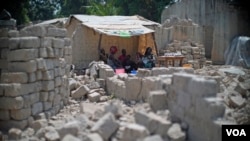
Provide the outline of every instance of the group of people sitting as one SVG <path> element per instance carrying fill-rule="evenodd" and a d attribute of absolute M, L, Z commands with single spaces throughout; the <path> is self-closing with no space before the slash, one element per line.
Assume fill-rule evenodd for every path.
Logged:
<path fill-rule="evenodd" d="M 100 57 L 99 59 L 103 61 L 114 69 L 124 68 L 124 69 L 126 73 L 130 73 L 132 70 L 136 70 L 139 68 L 150 68 L 155 67 L 155 58 L 153 54 L 152 53 L 152 48 L 148 46 L 143 56 L 140 52 L 138 52 L 136 53 L 136 57 L 135 61 L 131 60 L 131 55 L 128 55 L 125 48 L 121 50 L 121 54 L 116 60 L 115 55 L 118 50 L 116 46 L 111 46 L 109 51 L 110 53 L 111 54 L 106 54 L 105 50 L 103 49 L 104 48 L 100 49 Z"/>

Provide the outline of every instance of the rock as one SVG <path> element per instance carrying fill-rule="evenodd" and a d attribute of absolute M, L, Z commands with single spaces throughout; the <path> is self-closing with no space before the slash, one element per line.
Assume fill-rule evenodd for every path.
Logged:
<path fill-rule="evenodd" d="M 121 141 L 134 141 L 140 139 L 142 139 L 149 135 L 149 131 L 144 126 L 137 124 L 128 124 L 125 128 L 123 132 L 123 135 Z"/>
<path fill-rule="evenodd" d="M 108 140 L 111 136 L 118 128 L 119 126 L 115 119 L 114 115 L 112 113 L 108 113 L 106 114 L 100 119 L 99 119 L 91 129 L 92 132 L 95 132 L 101 135 L 101 136 L 104 140 Z"/>
<path fill-rule="evenodd" d="M 45 139 L 48 141 L 59 141 L 60 137 L 58 133 L 54 127 L 50 126 L 48 126 L 50 127 L 46 129 L 48 130 L 45 134 Z"/>
<path fill-rule="evenodd" d="M 160 134 L 162 136 L 166 136 L 167 132 L 166 132 L 171 126 L 171 121 L 166 120 L 162 118 L 154 113 L 150 112 L 151 113 L 147 113 L 142 111 L 136 111 L 135 114 L 135 119 L 136 123 L 137 123 L 144 126 L 149 130 L 150 134 Z"/>
<path fill-rule="evenodd" d="M 75 90 L 71 92 L 71 94 L 72 98 L 77 99 L 82 97 L 86 95 L 90 90 L 86 85 L 83 85 L 81 86 Z"/>
<path fill-rule="evenodd" d="M 114 117 L 119 117 L 123 115 L 123 111 L 121 105 L 122 104 L 118 102 L 120 101 L 110 101 L 112 102 L 108 102 L 110 103 L 104 107 L 104 112 L 106 113 L 110 112 L 114 114 L 116 116 Z"/>
<path fill-rule="evenodd" d="M 77 81 L 75 79 L 71 78 L 67 79 L 69 80 L 69 87 L 71 91 L 76 89 L 77 87 Z"/>
<path fill-rule="evenodd" d="M 157 91 L 153 91 L 149 92 L 149 94 L 148 101 L 152 109 L 155 111 L 159 110 L 163 110 L 167 108 L 167 96 L 166 91 L 162 90 L 155 90 Z"/>
<path fill-rule="evenodd" d="M 86 141 L 103 141 L 102 137 L 98 134 L 97 133 L 94 133 L 87 135 L 87 137 Z"/>
<path fill-rule="evenodd" d="M 162 137 L 159 135 L 151 135 L 153 136 L 149 136 L 143 139 L 143 141 L 163 141 Z"/>
<path fill-rule="evenodd" d="M 20 140 L 21 139 L 21 135 L 22 131 L 19 129 L 15 128 L 11 128 L 8 133 L 9 137 L 9 140 Z"/>
<path fill-rule="evenodd" d="M 99 93 L 95 92 L 88 95 L 88 97 L 89 101 L 92 102 L 96 102 L 100 101 L 100 99 L 101 95 Z"/>
<path fill-rule="evenodd" d="M 70 134 L 67 134 L 67 136 L 66 134 L 62 140 L 63 141 L 82 141 L 80 139 Z"/>
<path fill-rule="evenodd" d="M 243 107 L 246 101 L 244 98 L 243 99 L 241 95 L 237 95 L 235 96 L 229 96 L 229 106 L 234 108 L 238 108 Z"/>
<path fill-rule="evenodd" d="M 71 121 L 67 123 L 56 129 L 57 130 L 59 134 L 61 139 L 63 139 L 66 134 L 70 134 L 76 136 L 78 134 L 79 130 L 80 127 L 78 126 L 80 125 L 79 122 L 74 120 L 75 121 Z"/>
<path fill-rule="evenodd" d="M 47 120 L 45 119 L 39 119 L 41 120 L 37 120 L 32 123 L 31 128 L 32 128 L 36 131 L 35 132 L 42 128 L 47 126 L 48 124 Z"/>
<path fill-rule="evenodd" d="M 186 135 L 182 130 L 181 132 L 181 128 L 179 124 L 176 123 L 172 125 L 167 132 L 167 133 L 169 137 L 172 141 L 185 141 L 186 137 Z"/>

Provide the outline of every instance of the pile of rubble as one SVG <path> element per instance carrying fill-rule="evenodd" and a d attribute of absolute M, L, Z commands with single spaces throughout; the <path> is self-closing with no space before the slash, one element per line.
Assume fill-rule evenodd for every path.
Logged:
<path fill-rule="evenodd" d="M 173 53 L 178 54 L 180 54 L 184 56 L 185 57 L 182 62 L 182 64 L 192 64 L 193 68 L 195 69 L 199 69 L 206 65 L 205 49 L 203 44 L 197 43 L 195 43 L 191 41 L 182 41 L 174 40 L 173 42 L 169 43 L 166 47 L 159 50 L 159 55 L 164 55 Z M 175 66 L 178 66 L 179 64 L 179 62 L 175 62 Z"/>
<path fill-rule="evenodd" d="M 66 141 L 70 140 L 75 141 L 104 141 L 108 140 L 115 141 L 132 141 L 136 140 L 147 141 L 166 141 L 170 140 L 177 141 L 183 141 L 188 140 L 187 131 L 188 133 L 188 125 L 184 122 L 178 121 L 173 117 L 168 109 L 155 111 L 150 103 L 135 101 L 125 101 L 114 98 L 113 95 L 107 95 L 104 89 L 105 83 L 103 79 L 91 77 L 87 75 L 82 75 L 78 76 L 73 76 L 69 82 L 71 92 L 71 96 L 69 101 L 69 105 L 65 106 L 57 115 L 50 117 L 44 113 L 37 115 L 34 122 L 24 131 L 14 128 L 10 129 L 8 133 L 0 133 L 0 140 L 29 140 L 38 141 L 42 140 L 55 141 L 59 140 Z M 207 76 L 209 79 L 214 78 L 221 87 L 217 96 L 224 99 L 226 108 L 226 112 L 224 118 L 233 122 L 236 124 L 249 124 L 250 118 L 250 70 L 231 66 L 208 66 L 195 70 L 194 73 L 198 75 Z"/>
<path fill-rule="evenodd" d="M 44 140 L 54 141 L 58 140 L 67 141 L 69 140 L 74 141 L 104 141 L 108 140 L 117 141 L 133 141 L 137 139 L 144 141 L 152 141 L 175 140 L 183 141 L 186 140 L 186 132 L 187 126 L 184 124 L 175 123 L 171 120 L 171 116 L 169 110 L 164 110 L 154 113 L 151 109 L 149 104 L 145 103 L 138 103 L 134 102 L 124 103 L 124 101 L 113 99 L 107 102 L 94 103 L 85 101 L 70 100 L 70 104 L 60 111 L 60 113 L 48 119 L 44 113 L 39 114 L 36 119 L 30 127 L 23 131 L 15 128 L 10 129 L 8 135 L 0 135 L 1 139 L 18 140 L 30 140 L 37 141 Z"/>
<path fill-rule="evenodd" d="M 250 70 L 241 67 L 231 66 L 213 66 L 211 65 L 195 71 L 195 73 L 204 76 L 211 76 L 217 81 L 220 86 L 219 87 L 219 92 L 216 96 L 223 98 L 225 102 L 226 109 L 225 116 L 226 119 L 233 121 L 237 124 L 250 124 Z"/>

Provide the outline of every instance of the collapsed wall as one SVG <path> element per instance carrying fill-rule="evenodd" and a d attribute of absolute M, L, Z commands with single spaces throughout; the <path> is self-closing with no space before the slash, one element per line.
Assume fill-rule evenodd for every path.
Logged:
<path fill-rule="evenodd" d="M 0 29 L 0 50 L 1 54 L 0 59 L 0 131 L 7 131 L 13 127 L 23 129 L 30 125 L 38 113 L 44 112 L 49 117 L 56 114 L 68 102 L 69 92 L 68 76 L 69 72 L 69 65 L 71 62 L 71 43 L 69 38 L 66 38 L 66 30 L 57 28 L 49 25 L 38 26 L 36 25 L 27 27 L 19 31 L 15 30 L 9 30 L 5 28 Z"/>
<path fill-rule="evenodd" d="M 196 141 L 205 140 L 203 141 L 221 140 L 221 125 L 226 123 L 228 121 L 222 120 L 225 112 L 225 107 L 223 104 L 223 99 L 216 97 L 219 87 L 217 81 L 211 78 L 207 78 L 200 76 L 194 75 L 194 68 L 169 67 L 171 68 L 159 67 L 151 70 L 145 69 L 139 69 L 136 75 L 124 74 L 114 75 L 108 78 L 102 78 L 106 80 L 106 85 L 107 93 L 124 100 L 132 101 L 144 101 L 148 102 L 154 111 L 160 110 L 169 109 L 172 115 L 173 120 L 177 122 L 184 123 L 187 125 L 187 135 L 189 140 Z M 101 73 L 105 74 L 105 69 L 107 74 L 110 74 L 108 68 L 104 69 L 100 69 Z M 205 124 L 207 127 L 203 128 Z"/>

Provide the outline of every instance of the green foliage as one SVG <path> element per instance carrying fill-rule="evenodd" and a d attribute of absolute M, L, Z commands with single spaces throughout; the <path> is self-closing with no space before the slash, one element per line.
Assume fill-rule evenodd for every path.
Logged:
<path fill-rule="evenodd" d="M 57 14 L 57 16 L 63 17 L 61 16 L 67 17 L 71 15 L 72 14 L 86 14 L 86 10 L 85 6 L 87 6 L 88 2 L 88 0 L 61 0 L 61 8 Z"/>
<path fill-rule="evenodd" d="M 115 5 L 117 7 L 120 9 L 121 9 L 119 14 L 124 15 L 136 15 L 136 14 L 144 17 L 151 20 L 158 22 L 160 21 L 161 13 L 165 6 L 174 1 L 172 0 L 116 0 Z"/>
<path fill-rule="evenodd" d="M 2 2 L 0 6 L 0 8 L 1 12 L 0 10 L 1 13 L 3 9 L 7 10 L 11 15 L 13 19 L 17 20 L 17 25 L 24 23 L 28 23 L 29 21 L 28 14 L 27 16 L 28 10 L 28 8 L 27 10 L 29 0 L 9 0 Z"/>
<path fill-rule="evenodd" d="M 118 15 L 118 8 L 114 7 L 115 0 L 108 0 L 105 4 L 101 4 L 99 1 L 91 0 L 89 2 L 90 6 L 87 9 L 87 13 L 91 15 L 105 16 L 110 15 Z"/>
<path fill-rule="evenodd" d="M 28 14 L 29 18 L 33 21 L 46 20 L 51 19 L 55 17 L 55 13 L 54 15 L 55 10 L 59 7 L 58 2 L 59 4 L 59 0 L 29 0 Z"/>

